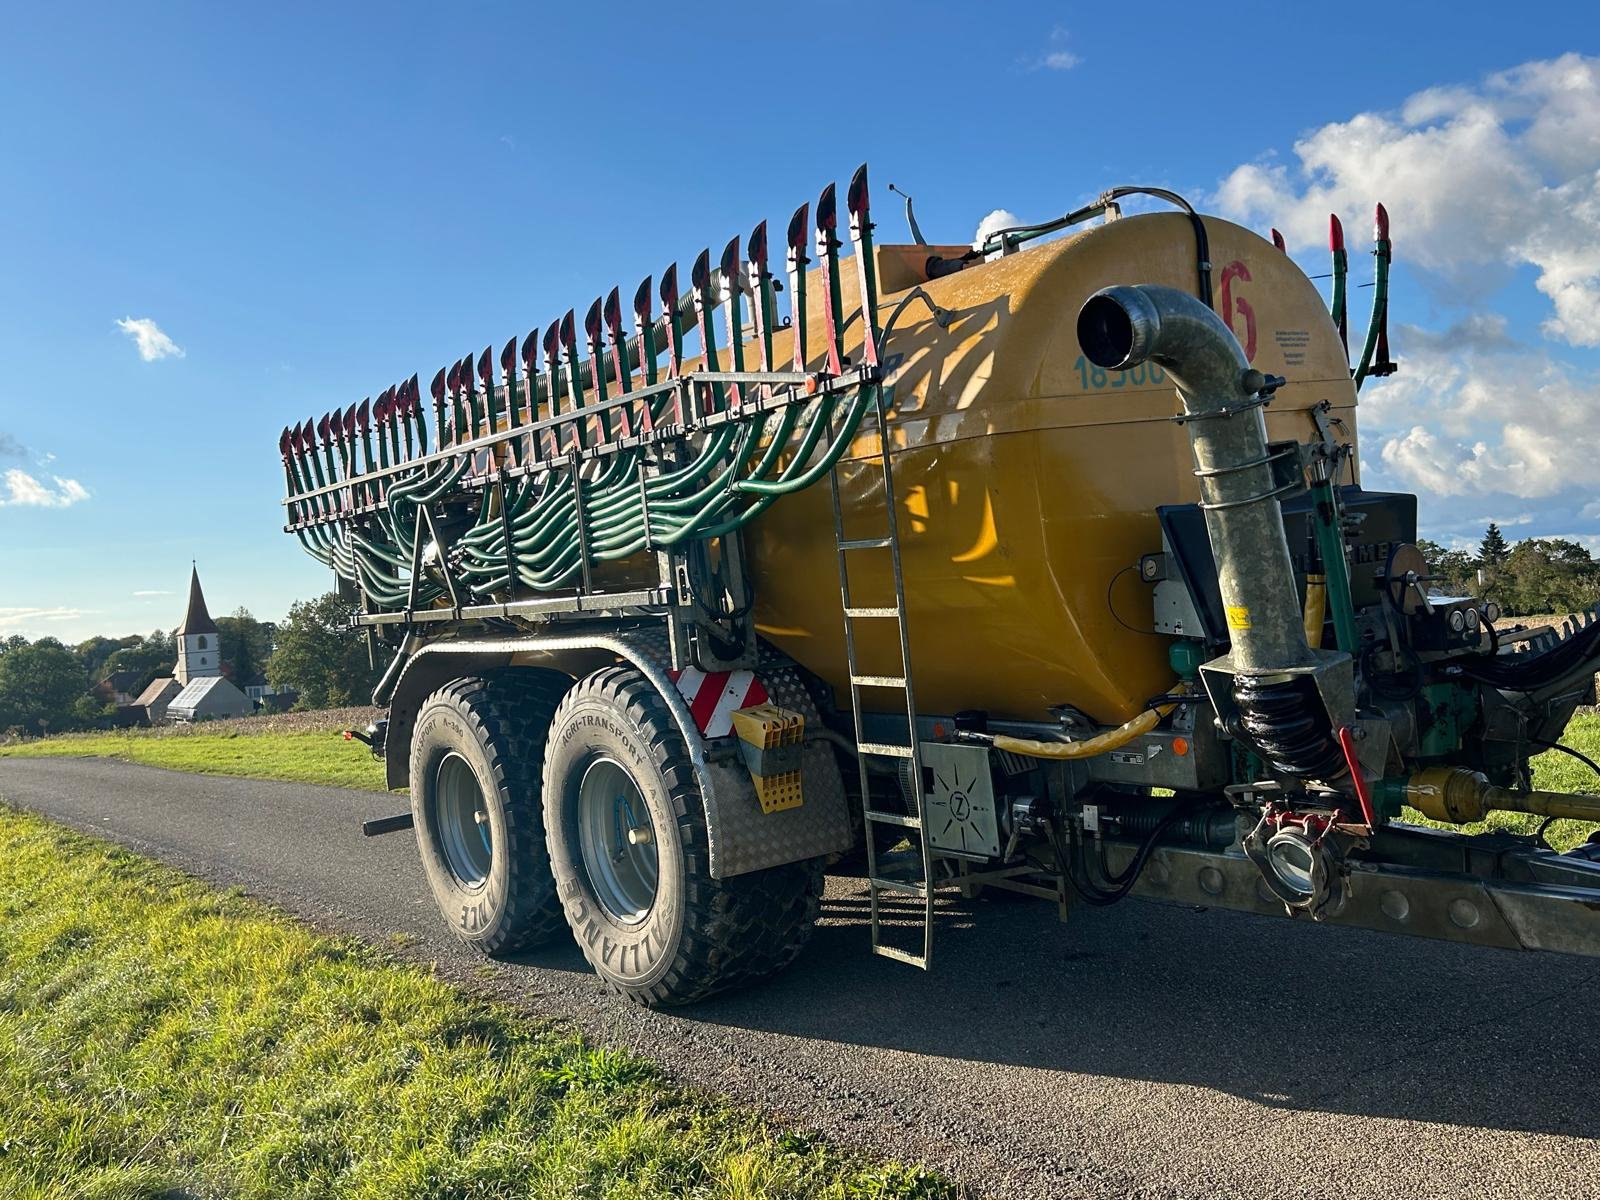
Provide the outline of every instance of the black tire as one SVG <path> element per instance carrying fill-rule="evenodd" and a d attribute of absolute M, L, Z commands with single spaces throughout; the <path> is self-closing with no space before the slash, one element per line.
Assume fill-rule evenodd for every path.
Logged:
<path fill-rule="evenodd" d="M 454 681 L 430 695 L 418 712 L 411 743 L 410 792 L 420 858 L 442 916 L 456 938 L 489 956 L 511 955 L 544 942 L 563 929 L 564 921 L 551 874 L 544 835 L 541 772 L 550 720 L 571 680 L 554 673 L 514 670 Z M 463 845 L 460 795 L 476 784 L 474 801 L 489 831 L 486 845 Z"/>
<path fill-rule="evenodd" d="M 770 976 L 786 967 L 807 943 L 819 913 L 823 879 L 820 858 L 717 880 L 710 877 L 707 830 L 702 798 L 683 739 L 666 704 L 648 680 L 632 667 L 605 668 L 580 681 L 563 699 L 551 727 L 544 773 L 545 820 L 552 868 L 567 920 L 586 958 L 605 982 L 633 1001 L 651 1007 L 680 1005 Z M 656 867 L 653 900 L 631 915 L 619 913 L 614 891 L 608 904 L 585 860 L 579 794 L 591 769 L 619 767 L 633 785 L 624 804 L 640 798 L 648 816 Z"/>

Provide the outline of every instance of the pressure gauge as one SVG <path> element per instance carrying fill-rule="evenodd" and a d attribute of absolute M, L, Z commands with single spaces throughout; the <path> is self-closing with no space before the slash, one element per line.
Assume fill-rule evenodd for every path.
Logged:
<path fill-rule="evenodd" d="M 1448 618 L 1450 628 L 1453 632 L 1460 633 L 1466 628 L 1466 617 L 1464 611 L 1458 608 L 1451 611 Z"/>

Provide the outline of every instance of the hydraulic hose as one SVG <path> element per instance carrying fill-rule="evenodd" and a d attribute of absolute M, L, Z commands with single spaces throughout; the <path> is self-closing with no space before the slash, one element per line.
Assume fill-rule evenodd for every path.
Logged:
<path fill-rule="evenodd" d="M 1315 649 L 1321 646 L 1326 620 L 1326 606 L 1327 588 L 1326 575 L 1312 573 L 1307 575 L 1307 581 L 1303 622 L 1308 644 Z"/>
<path fill-rule="evenodd" d="M 1012 752 L 1028 757 L 1052 760 L 1074 760 L 1090 758 L 1118 749 L 1155 728 L 1159 722 L 1176 708 L 1177 704 L 1165 704 L 1142 712 L 1121 726 L 1084 740 L 1071 742 L 1044 741 L 1020 738 L 1002 734 L 994 735 L 992 743 L 995 749 Z M 1188 684 L 1180 684 L 1171 695 L 1187 695 Z"/>

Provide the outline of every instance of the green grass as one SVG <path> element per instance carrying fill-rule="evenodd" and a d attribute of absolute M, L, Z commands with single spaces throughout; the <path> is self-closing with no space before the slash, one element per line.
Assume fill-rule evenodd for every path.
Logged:
<path fill-rule="evenodd" d="M 176 736 L 151 736 L 151 731 L 136 731 L 63 735 L 0 748 L 0 757 L 85 756 L 110 757 L 174 770 L 380 790 L 385 790 L 384 768 L 360 742 L 347 742 L 332 731 L 280 732 L 206 731 Z"/>
<path fill-rule="evenodd" d="M 675 1086 L 648 1064 L 451 988 L 417 966 L 396 963 L 357 943 L 322 937 L 237 895 L 215 892 L 165 867 L 0 807 L 0 1194 L 11 1200 L 154 1200 L 158 1197 L 590 1197 L 819 1198 L 955 1196 L 955 1188 L 916 1168 L 862 1162 L 819 1140 Z"/>

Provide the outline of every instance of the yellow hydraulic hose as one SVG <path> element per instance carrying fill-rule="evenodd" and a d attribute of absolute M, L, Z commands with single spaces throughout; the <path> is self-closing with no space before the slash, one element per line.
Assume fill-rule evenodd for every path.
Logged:
<path fill-rule="evenodd" d="M 1303 619 L 1305 634 L 1308 642 L 1312 649 L 1320 648 L 1326 620 L 1326 601 L 1327 595 L 1326 576 L 1321 574 L 1307 574 L 1307 580 Z"/>
<path fill-rule="evenodd" d="M 1081 741 L 1067 742 L 1042 741 L 997 734 L 992 741 L 994 748 L 1030 757 L 1055 760 L 1073 760 L 1094 757 L 1114 750 L 1147 733 L 1175 708 L 1173 703 L 1148 709 L 1117 728 Z M 1186 694 L 1188 685 L 1180 685 L 1173 694 Z"/>

